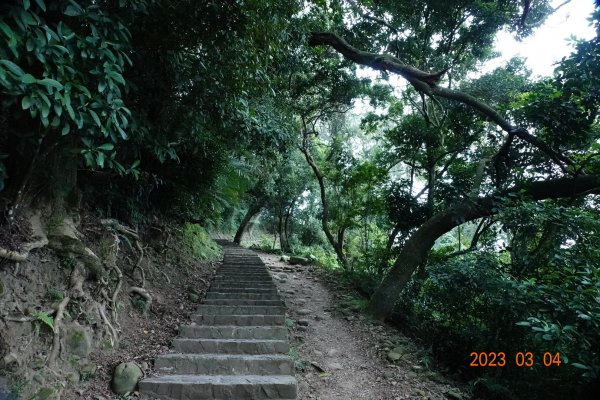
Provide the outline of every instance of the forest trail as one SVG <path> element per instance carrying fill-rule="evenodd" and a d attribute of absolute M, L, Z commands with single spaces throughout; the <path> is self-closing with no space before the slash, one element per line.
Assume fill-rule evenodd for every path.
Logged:
<path fill-rule="evenodd" d="M 358 313 L 342 314 L 336 308 L 336 297 L 342 295 L 328 288 L 320 275 L 309 266 L 291 265 L 281 261 L 279 256 L 258 252 L 272 274 L 280 292 L 286 303 L 290 317 L 294 322 L 292 329 L 292 353 L 300 369 L 296 374 L 298 382 L 298 400 L 377 400 L 422 399 L 434 400 L 467 398 L 448 379 L 427 369 L 417 358 L 417 350 L 406 337 L 399 337 L 399 332 L 392 327 L 370 322 Z M 405 352 L 399 361 L 392 363 L 385 359 L 390 348 L 384 343 L 399 340 L 405 342 Z"/>

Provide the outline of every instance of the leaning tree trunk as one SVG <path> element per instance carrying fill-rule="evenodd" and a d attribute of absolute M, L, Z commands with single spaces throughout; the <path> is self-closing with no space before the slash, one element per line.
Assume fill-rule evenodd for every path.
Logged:
<path fill-rule="evenodd" d="M 491 196 L 478 199 L 472 202 L 464 202 L 433 216 L 420 227 L 408 240 L 396 260 L 393 266 L 376 291 L 371 299 L 369 307 L 370 311 L 376 318 L 383 319 L 390 315 L 401 292 L 406 286 L 418 266 L 425 261 L 428 254 L 437 239 L 454 228 L 466 222 L 497 213 L 501 209 L 500 199 L 510 193 L 519 193 L 534 201 L 578 196 L 592 194 L 600 194 L 600 176 L 582 176 L 575 178 L 562 178 L 521 184 L 501 193 Z"/>
<path fill-rule="evenodd" d="M 234 239 L 234 243 L 239 244 L 241 243 L 242 237 L 248 225 L 251 220 L 263 207 L 263 203 L 259 202 L 251 206 L 246 213 L 235 235 Z"/>

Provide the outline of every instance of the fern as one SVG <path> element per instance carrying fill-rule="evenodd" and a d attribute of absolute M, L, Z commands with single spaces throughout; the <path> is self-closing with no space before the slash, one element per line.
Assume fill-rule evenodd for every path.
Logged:
<path fill-rule="evenodd" d="M 42 322 L 47 326 L 53 331 L 54 331 L 54 318 L 45 312 L 41 311 L 34 313 L 33 315 L 37 320 Z"/>

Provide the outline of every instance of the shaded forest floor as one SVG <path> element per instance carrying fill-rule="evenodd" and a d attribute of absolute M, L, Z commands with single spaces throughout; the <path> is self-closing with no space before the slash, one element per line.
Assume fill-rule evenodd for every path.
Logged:
<path fill-rule="evenodd" d="M 327 275 L 315 268 L 308 266 L 291 266 L 281 261 L 279 256 L 257 252 L 271 271 L 288 308 L 288 324 L 291 328 L 292 349 L 291 354 L 296 363 L 298 384 L 298 400 L 328 400 L 365 399 L 374 400 L 421 399 L 435 400 L 450 399 L 468 399 L 467 395 L 459 389 L 457 383 L 428 368 L 426 360 L 420 359 L 421 350 L 394 328 L 368 319 L 360 313 L 359 300 L 349 301 L 349 292 L 333 284 L 329 284 Z M 387 357 L 392 350 L 399 356 L 399 360 L 389 361 Z"/>

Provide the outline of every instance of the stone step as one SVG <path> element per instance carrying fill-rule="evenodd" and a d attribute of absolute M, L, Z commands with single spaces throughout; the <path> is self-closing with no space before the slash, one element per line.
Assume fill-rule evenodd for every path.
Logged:
<path fill-rule="evenodd" d="M 221 269 L 226 268 L 242 268 L 246 267 L 259 268 L 266 268 L 266 265 L 264 263 L 255 261 L 246 261 L 241 260 L 237 261 L 227 261 L 222 263 L 221 268 Z"/>
<path fill-rule="evenodd" d="M 280 298 L 279 293 L 250 293 L 246 292 L 242 293 L 238 293 L 232 292 L 233 293 L 215 291 L 211 291 L 206 294 L 206 299 L 241 299 L 264 300 L 279 300 Z"/>
<path fill-rule="evenodd" d="M 179 335 L 181 338 L 198 339 L 263 339 L 286 340 L 288 336 L 287 328 L 283 326 L 245 326 L 223 325 L 210 326 L 194 325 L 182 325 L 179 330 Z"/>
<path fill-rule="evenodd" d="M 232 270 L 225 270 L 221 269 L 217 271 L 217 277 L 224 275 L 232 277 L 249 276 L 271 276 L 267 269 L 259 270 L 249 270 L 247 269 L 234 271 Z"/>
<path fill-rule="evenodd" d="M 196 312 L 197 314 L 208 315 L 255 315 L 259 314 L 268 315 L 284 315 L 286 310 L 285 307 L 277 306 L 267 306 L 245 305 L 209 305 L 205 304 L 197 307 Z"/>
<path fill-rule="evenodd" d="M 285 303 L 281 300 L 265 300 L 243 299 L 205 299 L 202 304 L 209 305 L 243 305 L 266 306 L 285 306 Z"/>
<path fill-rule="evenodd" d="M 225 288 L 227 287 L 219 288 L 221 287 L 213 288 L 211 287 L 207 293 L 213 292 L 222 293 L 244 293 L 267 294 L 278 294 L 277 290 L 275 287 L 267 289 L 253 288 Z"/>
<path fill-rule="evenodd" d="M 292 376 L 267 376 L 253 375 L 239 376 L 173 375 L 146 379 L 140 382 L 140 389 L 147 398 L 164 400 L 175 399 L 194 399 L 198 400 L 211 399 L 223 400 L 242 399 L 253 399 L 257 400 L 270 399 L 296 399 L 297 392 L 296 379 Z"/>
<path fill-rule="evenodd" d="M 164 374 L 173 374 L 182 375 L 186 374 L 207 375 L 293 375 L 294 371 L 294 366 L 291 358 L 287 355 L 268 355 L 220 354 L 183 354 L 179 353 L 159 356 L 155 361 L 154 367 L 156 372 Z"/>
<path fill-rule="evenodd" d="M 243 283 L 249 285 L 254 284 L 252 283 L 274 284 L 273 278 L 269 277 L 250 278 L 246 278 L 242 280 L 238 278 L 231 277 L 226 278 L 221 278 L 213 280 L 212 284 L 229 283 Z"/>
<path fill-rule="evenodd" d="M 241 274 L 221 275 L 217 275 L 214 280 L 216 281 L 225 280 L 230 280 L 235 279 L 241 281 L 265 280 L 272 280 L 272 276 L 266 273 L 264 274 Z"/>
<path fill-rule="evenodd" d="M 172 346 L 174 351 L 182 353 L 208 353 L 231 354 L 288 354 L 290 346 L 286 340 L 260 339 L 200 339 L 178 338 L 173 340 Z"/>
<path fill-rule="evenodd" d="M 264 287 L 267 288 L 276 287 L 273 282 L 264 281 L 246 282 L 227 281 L 223 282 L 222 280 L 217 282 L 213 282 L 210 286 L 211 288 L 218 287 L 237 287 L 246 288 L 244 287 L 260 288 Z"/>
<path fill-rule="evenodd" d="M 227 325 L 250 326 L 269 326 L 284 325 L 285 315 L 207 315 L 195 314 L 191 316 L 192 321 L 198 324 L 209 325 Z"/>
<path fill-rule="evenodd" d="M 227 291 L 232 290 L 236 290 L 240 292 L 246 292 L 251 289 L 254 290 L 266 290 L 277 291 L 277 287 L 273 284 L 262 284 L 256 285 L 240 286 L 233 284 L 220 284 L 216 285 L 211 285 L 208 291 L 215 291 L 219 292 L 222 289 L 226 289 Z"/>

